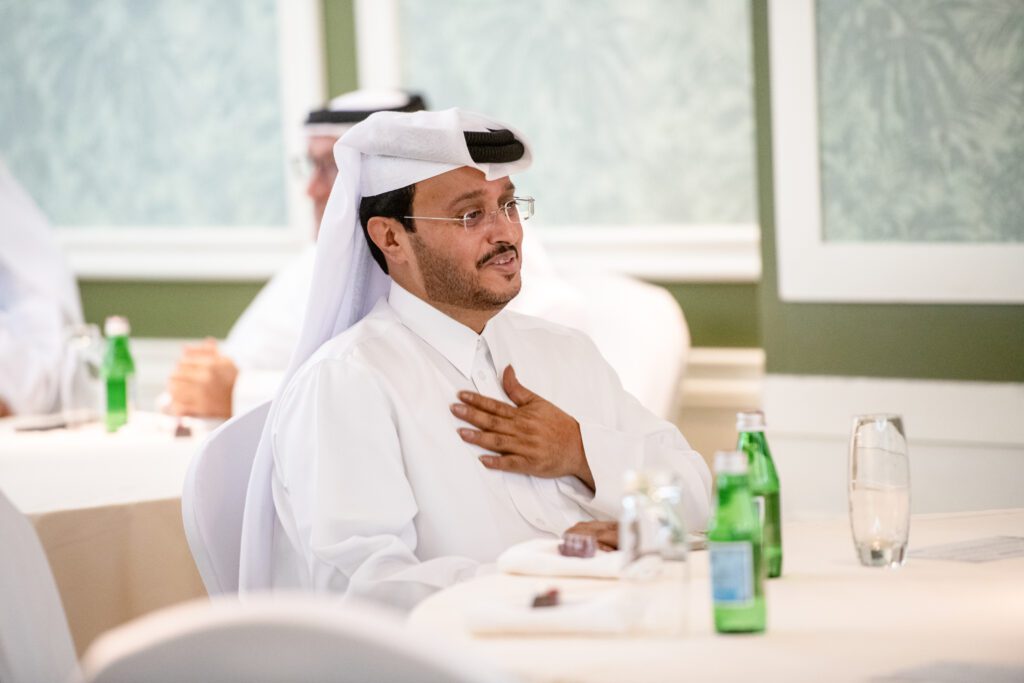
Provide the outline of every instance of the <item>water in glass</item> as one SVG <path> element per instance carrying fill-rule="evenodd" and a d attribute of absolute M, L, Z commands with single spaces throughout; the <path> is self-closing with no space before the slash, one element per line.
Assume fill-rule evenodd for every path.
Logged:
<path fill-rule="evenodd" d="M 905 561 L 909 537 L 910 515 L 910 495 L 909 462 L 901 417 L 894 415 L 865 415 L 854 418 L 849 455 L 850 460 L 849 497 L 851 529 L 858 558 L 865 566 L 900 567 Z"/>

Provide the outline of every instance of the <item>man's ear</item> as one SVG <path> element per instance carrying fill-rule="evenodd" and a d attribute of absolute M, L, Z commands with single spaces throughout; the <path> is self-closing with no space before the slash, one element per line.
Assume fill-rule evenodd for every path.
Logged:
<path fill-rule="evenodd" d="M 405 250 L 406 241 L 404 228 L 400 222 L 394 219 L 376 216 L 369 219 L 367 226 L 367 233 L 373 242 L 384 255 L 389 264 L 401 264 L 408 261 Z"/>

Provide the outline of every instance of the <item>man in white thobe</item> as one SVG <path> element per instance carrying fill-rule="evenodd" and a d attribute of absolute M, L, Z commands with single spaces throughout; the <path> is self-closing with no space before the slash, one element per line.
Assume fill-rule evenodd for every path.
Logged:
<path fill-rule="evenodd" d="M 705 528 L 711 481 L 706 465 L 673 425 L 655 417 L 627 392 L 591 341 L 582 332 L 505 309 L 522 286 L 522 222 L 532 214 L 533 200 L 518 196 L 510 175 L 528 167 L 532 155 L 522 135 L 497 121 L 453 108 L 447 111 L 373 115 L 346 134 L 334 148 L 340 166 L 359 166 L 346 181 L 338 179 L 331 194 L 317 255 L 317 274 L 292 375 L 272 406 L 250 481 L 243 534 L 240 583 L 243 590 L 273 587 L 340 591 L 408 608 L 438 589 L 486 571 L 503 549 L 527 539 L 558 536 L 577 523 L 618 518 L 624 472 L 639 468 L 669 469 L 681 476 L 689 528 Z"/>
<path fill-rule="evenodd" d="M 0 417 L 10 414 L 40 414 L 52 412 L 58 408 L 60 372 L 64 346 L 65 326 L 81 322 L 82 317 L 77 286 L 50 231 L 47 219 L 0 161 Z"/>

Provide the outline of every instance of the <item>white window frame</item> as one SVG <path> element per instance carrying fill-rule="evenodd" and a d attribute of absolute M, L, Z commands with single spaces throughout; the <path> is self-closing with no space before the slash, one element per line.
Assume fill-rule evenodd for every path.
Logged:
<path fill-rule="evenodd" d="M 774 0 L 769 3 L 769 25 L 775 218 L 780 297 L 783 301 L 922 303 L 1024 303 L 1024 244 L 920 243 L 850 243 L 826 242 L 823 237 L 820 175 L 815 0 Z"/>
<path fill-rule="evenodd" d="M 313 212 L 302 181 L 292 172 L 290 160 L 306 153 L 302 123 L 309 111 L 325 102 L 325 72 L 321 0 L 277 0 L 276 6 L 283 144 L 286 155 L 280 161 L 286 182 L 287 224 L 259 226 L 212 226 L 183 228 L 119 227 L 63 228 L 57 225 L 57 234 L 74 273 L 81 279 L 112 280 L 232 281 L 263 280 L 273 275 L 310 243 L 313 233 Z"/>
<path fill-rule="evenodd" d="M 557 267 L 584 270 L 612 271 L 647 279 L 678 283 L 688 282 L 745 283 L 759 282 L 761 275 L 760 229 L 756 222 L 721 225 L 698 224 L 606 226 L 559 226 L 538 234 Z M 357 0 L 354 4 L 359 85 L 364 88 L 402 88 L 397 0 Z"/>

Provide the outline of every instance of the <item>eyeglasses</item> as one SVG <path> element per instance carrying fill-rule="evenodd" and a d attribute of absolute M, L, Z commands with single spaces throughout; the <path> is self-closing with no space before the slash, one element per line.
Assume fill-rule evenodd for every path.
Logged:
<path fill-rule="evenodd" d="M 461 216 L 448 218 L 438 217 L 404 216 L 405 219 L 439 221 L 461 223 L 466 231 L 470 231 L 485 225 L 500 213 L 509 223 L 518 224 L 531 218 L 534 213 L 534 197 L 515 197 L 494 210 L 489 212 L 478 209 L 469 210 Z"/>
<path fill-rule="evenodd" d="M 332 185 L 337 174 L 337 169 L 333 157 L 328 156 L 316 159 L 305 156 L 296 156 L 291 159 L 292 170 L 300 180 L 308 181 L 315 176 L 326 178 Z"/>

